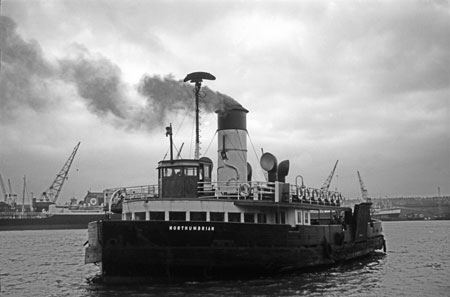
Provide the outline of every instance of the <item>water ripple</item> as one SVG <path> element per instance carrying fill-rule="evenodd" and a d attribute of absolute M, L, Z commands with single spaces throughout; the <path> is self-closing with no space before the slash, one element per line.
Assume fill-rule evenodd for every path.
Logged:
<path fill-rule="evenodd" d="M 353 297 L 370 296 L 425 296 L 429 297 L 446 296 L 449 290 L 448 279 L 450 272 L 450 221 L 424 221 L 420 222 L 389 222 L 384 225 L 388 246 L 388 252 L 350 262 L 343 265 L 304 273 L 294 273 L 276 277 L 241 280 L 172 283 L 131 286 L 112 286 L 94 282 L 98 274 L 98 267 L 91 265 L 84 265 L 84 245 L 87 235 L 86 230 L 28 231 L 8 231 L 0 232 L 0 238 L 2 254 L 0 258 L 0 296 L 7 296 L 87 296 L 99 297 L 114 296 L 196 296 L 202 297 L 217 296 L 345 296 Z"/>

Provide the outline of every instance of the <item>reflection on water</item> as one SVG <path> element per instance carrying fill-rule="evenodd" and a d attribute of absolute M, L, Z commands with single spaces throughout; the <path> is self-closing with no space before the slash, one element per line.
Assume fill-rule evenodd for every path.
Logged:
<path fill-rule="evenodd" d="M 421 221 L 417 222 L 391 222 L 383 223 L 387 240 L 387 255 L 381 253 L 337 266 L 300 273 L 295 273 L 279 276 L 240 280 L 193 282 L 184 282 L 118 286 L 101 284 L 92 281 L 98 273 L 98 268 L 93 265 L 84 265 L 84 244 L 87 235 L 85 230 L 31 231 L 8 231 L 0 232 L 0 237 L 2 256 L 0 260 L 0 272 L 1 296 L 162 296 L 331 296 L 446 296 L 449 288 L 447 279 L 450 275 L 450 221 Z"/>

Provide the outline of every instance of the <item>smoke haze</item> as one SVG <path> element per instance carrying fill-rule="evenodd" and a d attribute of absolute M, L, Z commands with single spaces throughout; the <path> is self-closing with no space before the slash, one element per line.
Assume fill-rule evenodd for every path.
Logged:
<path fill-rule="evenodd" d="M 80 99 L 82 99 L 90 111 L 99 117 L 105 119 L 111 119 L 111 115 L 126 128 L 136 129 L 143 128 L 149 130 L 160 124 L 164 123 L 169 114 L 192 108 L 194 101 L 193 85 L 176 80 L 171 74 L 164 77 L 156 75 L 144 75 L 136 87 L 136 96 L 140 96 L 145 105 L 137 107 L 132 105 L 137 101 L 132 99 L 130 93 L 125 91 L 133 88 L 123 81 L 120 68 L 109 60 L 101 55 L 91 53 L 88 49 L 78 44 L 72 45 L 71 52 L 69 56 L 56 60 L 53 64 L 47 59 L 37 41 L 25 41 L 16 31 L 16 23 L 11 19 L 2 15 L 0 36 L 2 55 L 2 78 L 0 85 L 3 106 L 1 110 L 3 121 L 14 120 L 14 114 L 25 108 L 31 108 L 37 112 L 42 112 L 51 107 L 56 100 L 63 102 L 70 99 L 70 91 L 74 90 Z M 200 100 L 200 108 L 207 112 L 222 111 L 239 104 L 229 96 L 213 91 L 207 87 L 203 87 Z M 66 90 L 67 96 L 60 92 L 56 93 L 53 89 L 56 85 L 64 85 L 61 89 Z"/>

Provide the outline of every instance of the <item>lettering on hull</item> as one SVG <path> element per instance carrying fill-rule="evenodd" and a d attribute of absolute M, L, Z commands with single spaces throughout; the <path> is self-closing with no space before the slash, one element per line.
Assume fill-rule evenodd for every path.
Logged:
<path fill-rule="evenodd" d="M 214 226 L 191 226 L 183 225 L 179 225 L 177 226 L 169 226 L 169 231 L 214 231 Z"/>

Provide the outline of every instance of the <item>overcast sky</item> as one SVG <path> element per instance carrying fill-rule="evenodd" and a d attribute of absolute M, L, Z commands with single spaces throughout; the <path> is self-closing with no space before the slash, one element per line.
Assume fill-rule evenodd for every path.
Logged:
<path fill-rule="evenodd" d="M 216 76 L 216 80 L 203 83 L 208 88 L 201 115 L 201 154 L 217 161 L 216 116 L 210 102 L 230 96 L 248 109 L 249 157 L 257 179 L 263 178 L 258 162 L 262 149 L 275 155 L 279 161 L 289 159 L 291 166 L 287 181 L 294 183 L 298 173 L 303 176 L 306 186 L 320 187 L 329 175 L 335 162 L 339 162 L 331 187 L 340 191 L 348 198 L 361 197 L 356 171 L 360 172 L 371 197 L 430 196 L 450 194 L 450 10 L 448 1 L 148 1 L 97 1 L 3 0 L 1 8 L 0 41 L 2 56 L 0 83 L 0 171 L 5 182 L 10 179 L 14 190 L 21 198 L 23 178 L 26 174 L 28 190 L 37 196 L 50 185 L 63 166 L 77 143 L 82 141 L 59 200 L 62 204 L 72 197 L 82 199 L 87 191 L 101 191 L 105 188 L 157 183 L 156 165 L 167 154 L 169 141 L 165 136 L 165 126 L 173 123 L 174 141 L 184 158 L 193 157 L 194 128 L 192 87 L 179 82 L 190 72 L 206 71 Z"/>

